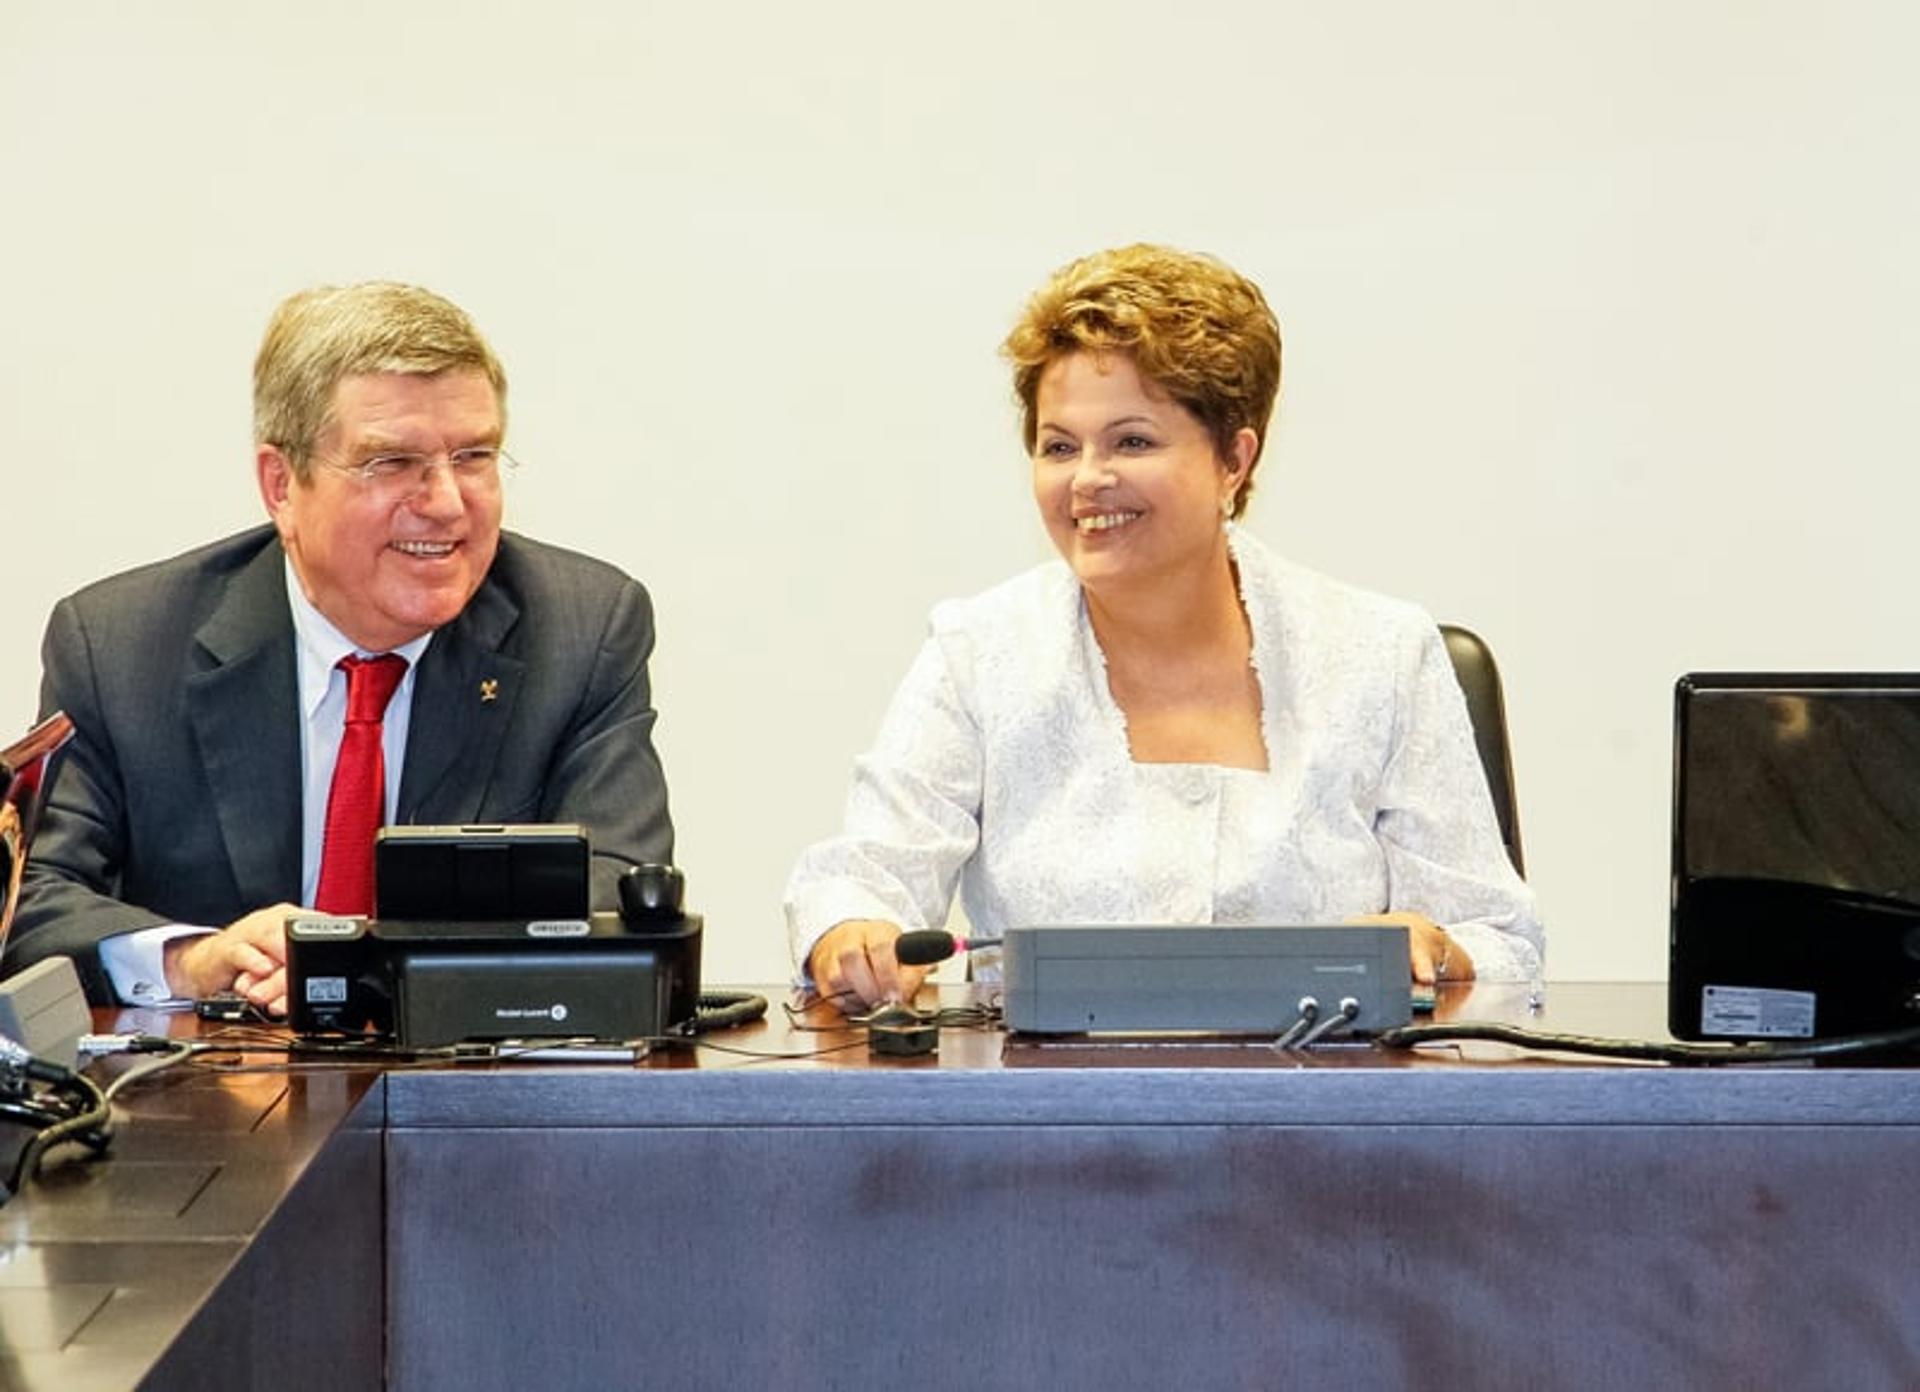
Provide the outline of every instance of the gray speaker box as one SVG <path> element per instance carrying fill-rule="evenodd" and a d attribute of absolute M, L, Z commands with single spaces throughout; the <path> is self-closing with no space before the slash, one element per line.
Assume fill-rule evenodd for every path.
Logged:
<path fill-rule="evenodd" d="M 78 1066 L 80 1040 L 90 1031 L 91 1015 L 76 971 L 69 957 L 55 956 L 40 961 L 0 983 L 0 1034 L 23 1046 L 34 1057 L 72 1069 Z"/>

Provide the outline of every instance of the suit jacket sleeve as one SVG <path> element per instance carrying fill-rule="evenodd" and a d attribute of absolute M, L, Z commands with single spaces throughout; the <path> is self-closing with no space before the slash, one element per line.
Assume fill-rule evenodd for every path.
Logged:
<path fill-rule="evenodd" d="M 124 861 L 127 814 L 121 772 L 112 755 L 93 667 L 91 645 L 75 603 L 69 598 L 55 607 L 43 642 L 42 712 L 63 710 L 74 720 L 74 736 L 63 752 L 26 868 L 19 910 L 7 955 L 12 968 L 62 953 L 73 958 L 90 1000 L 107 1003 L 113 996 L 94 950 L 101 939 L 168 921 L 161 914 L 117 899 Z"/>
<path fill-rule="evenodd" d="M 651 598 L 639 583 L 627 579 L 613 604 L 606 628 L 592 655 L 584 696 L 570 724 L 554 748 L 544 783 L 538 821 L 584 823 L 590 830 L 593 853 L 593 904 L 600 909 L 617 908 L 617 880 L 632 865 L 648 862 L 672 863 L 673 841 L 664 774 L 652 737 L 657 715 L 652 703 L 648 663 L 655 643 Z"/>

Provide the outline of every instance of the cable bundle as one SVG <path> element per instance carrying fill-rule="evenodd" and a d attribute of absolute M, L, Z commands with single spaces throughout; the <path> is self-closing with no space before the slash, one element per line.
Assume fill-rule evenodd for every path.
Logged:
<path fill-rule="evenodd" d="M 0 1185 L 0 1203 L 19 1191 L 26 1180 L 34 1175 L 47 1151 L 59 1143 L 78 1142 L 97 1152 L 105 1150 L 111 1139 L 110 1103 L 97 1084 L 69 1069 L 33 1057 L 17 1043 L 0 1036 L 0 1117 L 32 1128 L 32 1134 L 20 1148 L 4 1183 Z"/>

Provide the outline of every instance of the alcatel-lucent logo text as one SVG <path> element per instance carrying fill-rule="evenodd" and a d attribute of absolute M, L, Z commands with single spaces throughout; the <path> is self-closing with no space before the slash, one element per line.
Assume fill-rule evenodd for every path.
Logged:
<path fill-rule="evenodd" d="M 549 1006 L 497 1007 L 494 1012 L 495 1018 L 501 1020 L 549 1019 L 557 1023 L 565 1021 L 569 1014 L 569 1007 L 563 1003 L 557 1002 Z"/>

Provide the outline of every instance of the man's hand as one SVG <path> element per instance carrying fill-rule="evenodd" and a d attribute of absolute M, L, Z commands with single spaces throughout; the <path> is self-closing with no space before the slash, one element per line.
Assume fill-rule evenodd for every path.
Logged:
<path fill-rule="evenodd" d="M 808 958 L 808 969 L 819 997 L 850 1015 L 891 1001 L 912 1002 L 930 968 L 900 965 L 893 946 L 902 929 L 885 921 L 851 920 L 836 925 L 818 940 Z"/>
<path fill-rule="evenodd" d="M 1467 981 L 1475 978 L 1475 965 L 1468 951 L 1441 927 L 1425 915 L 1409 911 L 1356 917 L 1350 923 L 1400 925 L 1408 928 L 1412 979 L 1418 985 L 1436 985 L 1442 981 Z"/>
<path fill-rule="evenodd" d="M 231 990 L 272 1015 L 286 1015 L 285 924 L 287 917 L 303 912 L 298 905 L 282 903 L 254 911 L 219 932 L 175 940 L 166 944 L 164 960 L 168 987 L 174 996 L 198 999 Z"/>

